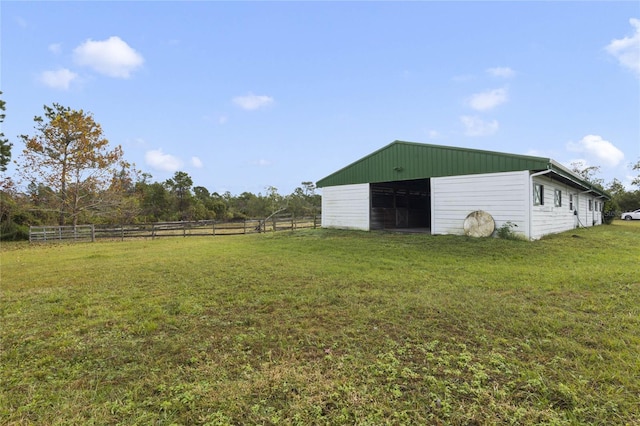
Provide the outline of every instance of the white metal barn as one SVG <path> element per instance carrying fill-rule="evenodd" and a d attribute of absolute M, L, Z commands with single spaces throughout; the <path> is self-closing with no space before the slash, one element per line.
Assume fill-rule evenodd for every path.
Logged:
<path fill-rule="evenodd" d="M 603 202 L 609 198 L 607 193 L 587 182 L 552 159 L 470 149 L 396 141 L 318 181 L 316 185 L 322 189 L 322 227 L 363 230 L 390 229 L 421 229 L 436 234 L 464 234 L 464 221 L 471 212 L 485 211 L 493 218 L 496 230 L 509 222 L 513 231 L 529 239 L 537 239 L 547 234 L 562 232 L 578 227 L 587 227 L 602 224 Z"/>

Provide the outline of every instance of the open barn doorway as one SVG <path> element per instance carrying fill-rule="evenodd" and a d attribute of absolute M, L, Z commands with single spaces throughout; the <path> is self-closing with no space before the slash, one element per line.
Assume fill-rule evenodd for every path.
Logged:
<path fill-rule="evenodd" d="M 374 183 L 370 184 L 371 196 L 370 229 L 375 230 L 392 229 L 428 232 L 431 220 L 430 185 L 430 179 L 419 179 L 415 180 Z"/>

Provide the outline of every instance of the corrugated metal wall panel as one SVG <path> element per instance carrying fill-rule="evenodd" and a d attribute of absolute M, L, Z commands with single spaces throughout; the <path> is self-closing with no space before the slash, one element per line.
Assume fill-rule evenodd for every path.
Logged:
<path fill-rule="evenodd" d="M 327 188 L 323 191 L 322 202 L 322 227 L 329 228 L 339 228 L 369 230 L 369 218 L 370 192 L 368 184 L 361 184 L 357 185 L 344 185 Z"/>
<path fill-rule="evenodd" d="M 517 171 L 504 173 L 465 175 L 435 178 L 431 180 L 432 219 L 431 230 L 433 234 L 464 234 L 463 223 L 468 214 L 477 210 L 484 210 L 493 216 L 497 228 L 503 226 L 507 221 L 516 225 L 515 231 L 528 237 L 527 233 L 528 225 L 528 171 Z"/>

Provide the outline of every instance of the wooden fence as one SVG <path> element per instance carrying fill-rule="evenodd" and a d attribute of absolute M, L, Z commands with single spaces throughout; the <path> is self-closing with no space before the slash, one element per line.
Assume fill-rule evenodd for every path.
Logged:
<path fill-rule="evenodd" d="M 290 230 L 316 228 L 320 227 L 320 216 L 298 218 L 292 217 L 273 217 L 266 219 L 254 219 L 228 222 L 208 221 L 178 222 L 162 222 L 142 224 L 118 225 L 93 225 L 69 226 L 31 226 L 29 233 L 29 242 L 92 241 L 99 239 L 118 239 L 123 240 L 131 238 L 149 238 L 201 236 L 210 236 L 233 235 Z"/>

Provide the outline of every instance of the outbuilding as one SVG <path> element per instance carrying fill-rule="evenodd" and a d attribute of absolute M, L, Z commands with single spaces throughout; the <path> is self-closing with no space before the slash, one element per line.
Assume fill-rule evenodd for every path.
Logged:
<path fill-rule="evenodd" d="M 454 147 L 396 141 L 317 181 L 317 187 L 322 188 L 322 226 L 328 228 L 367 230 L 420 230 L 434 234 L 465 234 L 465 221 L 479 211 L 492 220 L 494 230 L 507 225 L 514 232 L 528 239 L 537 239 L 548 234 L 561 232 L 578 227 L 588 227 L 601 224 L 604 201 L 610 198 L 608 194 L 550 158 L 537 157 Z"/>

